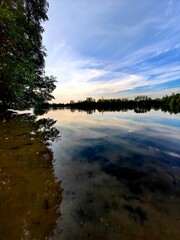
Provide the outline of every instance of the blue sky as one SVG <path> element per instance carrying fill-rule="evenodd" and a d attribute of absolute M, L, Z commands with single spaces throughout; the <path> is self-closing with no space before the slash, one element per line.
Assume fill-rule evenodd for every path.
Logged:
<path fill-rule="evenodd" d="M 43 41 L 46 48 L 48 56 L 46 59 L 46 74 L 57 76 L 57 87 L 54 92 L 55 102 L 68 102 L 71 100 L 82 100 L 87 97 L 100 98 L 119 98 L 126 97 L 133 98 L 138 95 L 147 95 L 151 97 L 155 97 L 173 93 L 180 92 L 180 0 L 174 0 L 97 0 L 49 0 L 50 5 L 48 13 L 49 21 L 44 24 L 45 32 L 43 36 Z"/>

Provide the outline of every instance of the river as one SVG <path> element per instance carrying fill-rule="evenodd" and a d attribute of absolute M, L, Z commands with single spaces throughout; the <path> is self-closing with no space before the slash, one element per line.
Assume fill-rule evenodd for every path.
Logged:
<path fill-rule="evenodd" d="M 53 240 L 84 240 L 88 239 L 97 240 L 142 240 L 180 240 L 180 234 L 180 114 L 173 114 L 152 110 L 145 113 L 136 113 L 132 110 L 126 111 L 102 112 L 95 110 L 85 111 L 65 109 L 56 109 L 47 112 L 37 118 L 24 114 L 20 115 L 11 113 L 6 117 L 0 117 L 0 205 L 0 240 L 7 240 L 42 240 L 46 239 Z"/>
<path fill-rule="evenodd" d="M 133 111 L 121 112 L 99 112 L 97 111 L 89 112 L 65 109 L 66 110 L 51 110 L 42 117 L 57 119 L 55 126 L 60 132 L 61 136 L 61 140 L 53 142 L 51 146 L 53 152 L 54 160 L 55 175 L 61 182 L 63 190 L 62 202 L 60 208 L 61 216 L 57 221 L 57 226 L 52 239 L 115 239 L 132 240 L 141 239 L 176 240 L 180 239 L 180 216 L 179 218 L 180 209 L 180 114 L 172 114 L 151 110 L 150 112 L 138 114 Z"/>

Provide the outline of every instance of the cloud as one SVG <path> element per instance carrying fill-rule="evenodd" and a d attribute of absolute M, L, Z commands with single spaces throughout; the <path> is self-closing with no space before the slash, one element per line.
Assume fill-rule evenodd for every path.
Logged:
<path fill-rule="evenodd" d="M 178 9 L 180 9 L 180 2 L 173 0 L 170 1 L 166 0 L 159 2 L 152 0 L 133 2 L 129 0 L 124 0 L 120 1 L 116 0 L 94 1 L 80 0 L 74 1 L 70 0 L 64 1 L 52 0 L 50 7 L 49 15 L 50 21 L 45 26 L 44 43 L 48 50 L 48 57 L 46 63 L 46 73 L 57 76 L 58 82 L 55 92 L 56 101 L 65 101 L 81 99 L 87 96 L 98 97 L 104 95 L 113 96 L 119 93 L 130 90 L 138 91 L 140 88 L 147 92 L 154 89 L 158 86 L 167 84 L 167 90 L 176 87 L 170 83 L 179 79 L 180 73 L 179 61 L 180 49 L 180 43 L 177 37 L 180 29 L 179 20 Z M 180 85 L 177 80 L 177 90 Z"/>

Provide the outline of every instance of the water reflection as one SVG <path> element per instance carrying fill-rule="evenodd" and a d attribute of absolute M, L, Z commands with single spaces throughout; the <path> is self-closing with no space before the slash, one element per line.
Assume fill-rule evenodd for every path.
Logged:
<path fill-rule="evenodd" d="M 60 129 L 62 136 L 62 141 L 51 144 L 56 162 L 55 170 L 58 177 L 62 182 L 63 190 L 63 199 L 61 207 L 62 217 L 59 221 L 57 229 L 53 239 L 156 239 L 171 239 L 178 240 L 180 236 L 179 234 L 180 220 L 179 216 L 180 194 L 180 114 L 175 116 L 163 113 L 152 111 L 145 114 L 136 114 L 131 111 L 125 113 L 121 112 L 112 113 L 108 112 L 103 114 L 99 113 L 88 115 L 84 112 L 72 112 L 69 110 L 50 111 L 47 116 L 57 119 L 56 127 Z"/>
<path fill-rule="evenodd" d="M 55 227 L 57 219 L 60 215 L 59 209 L 61 200 L 61 191 L 59 182 L 55 179 L 52 162 L 53 158 L 53 153 L 46 145 L 47 140 L 52 140 L 59 139 L 59 131 L 53 126 L 55 122 L 51 119 L 44 119 L 38 120 L 33 116 L 29 114 L 17 114 L 9 112 L 5 115 L 1 116 L 0 121 L 0 196 L 0 240 L 14 240 L 25 239 L 29 240 L 34 239 L 46 239 L 52 234 Z"/>

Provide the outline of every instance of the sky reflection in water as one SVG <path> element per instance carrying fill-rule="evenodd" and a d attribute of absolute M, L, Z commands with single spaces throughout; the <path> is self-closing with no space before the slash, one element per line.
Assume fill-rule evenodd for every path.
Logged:
<path fill-rule="evenodd" d="M 64 190 L 61 208 L 62 217 L 59 221 L 57 231 L 53 239 L 58 239 L 59 235 L 63 239 L 119 239 L 120 236 L 123 239 L 152 239 L 152 236 L 161 239 L 179 239 L 178 229 L 180 226 L 180 219 L 177 214 L 180 202 L 180 115 L 171 115 L 164 113 L 152 111 L 145 114 L 137 114 L 132 111 L 126 112 L 115 112 L 95 113 L 88 115 L 84 112 L 65 110 L 50 111 L 45 117 L 50 117 L 57 120 L 56 126 L 61 133 L 62 138 L 60 142 L 53 143 L 52 147 L 54 153 L 56 174 L 62 182 L 62 186 Z M 169 227 L 170 222 L 174 223 Z"/>

